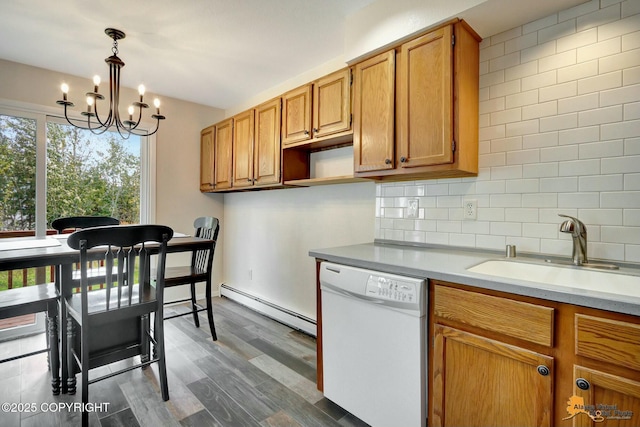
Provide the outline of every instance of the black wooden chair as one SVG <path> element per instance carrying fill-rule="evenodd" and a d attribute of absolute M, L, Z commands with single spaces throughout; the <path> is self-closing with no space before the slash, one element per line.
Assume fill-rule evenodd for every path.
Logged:
<path fill-rule="evenodd" d="M 165 302 L 165 304 L 171 304 L 183 302 L 191 302 L 191 310 L 187 312 L 166 316 L 165 320 L 192 314 L 196 328 L 200 326 L 198 313 L 206 310 L 213 341 L 217 341 L 217 335 L 215 329 L 213 314 L 211 289 L 212 283 L 212 267 L 215 249 L 220 226 L 217 218 L 211 217 L 201 217 L 194 220 L 195 236 L 213 240 L 210 246 L 207 250 L 201 250 L 193 251 L 190 266 L 167 267 L 165 273 L 165 288 L 190 285 L 190 298 L 170 301 Z M 205 282 L 205 288 L 206 308 L 196 302 L 196 283 Z"/>
<path fill-rule="evenodd" d="M 52 377 L 51 383 L 53 395 L 60 394 L 59 352 L 57 326 L 58 322 L 58 293 L 54 283 L 43 284 L 5 290 L 0 292 L 0 319 L 4 319 L 19 316 L 43 312 L 47 313 L 47 332 L 46 337 L 47 347 L 43 349 L 18 355 L 0 360 L 3 363 L 38 354 L 48 352 L 49 367 Z"/>
<path fill-rule="evenodd" d="M 52 228 L 56 230 L 58 234 L 62 234 L 66 230 L 70 229 L 74 230 L 100 226 L 118 225 L 121 223 L 118 219 L 106 216 L 73 216 L 69 217 L 63 217 L 55 219 L 51 224 Z"/>
<path fill-rule="evenodd" d="M 164 273 L 166 259 L 167 241 L 174 235 L 171 228 L 158 225 L 129 225 L 88 228 L 71 234 L 67 241 L 69 247 L 80 250 L 80 291 L 64 297 L 69 321 L 67 327 L 68 344 L 69 394 L 75 393 L 75 374 L 77 366 L 81 375 L 83 407 L 88 401 L 88 385 L 139 367 L 145 367 L 152 363 L 158 362 L 161 392 L 164 401 L 169 399 L 166 369 L 163 322 L 163 307 Z M 104 259 L 106 270 L 106 284 L 104 289 L 89 291 L 88 265 L 95 259 Z M 90 380 L 88 374 L 91 369 L 140 355 L 140 361 L 126 368 Z M 149 284 L 151 253 L 157 255 L 155 280 Z M 88 413 L 82 412 L 82 426 L 88 425 Z M 150 351 L 150 341 L 153 345 L 153 352 Z M 150 327 L 153 316 L 153 328 Z"/>

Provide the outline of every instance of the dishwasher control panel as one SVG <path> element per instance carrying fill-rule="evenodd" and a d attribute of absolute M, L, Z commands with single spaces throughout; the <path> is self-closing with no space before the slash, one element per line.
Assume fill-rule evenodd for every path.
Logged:
<path fill-rule="evenodd" d="M 387 277 L 371 274 L 367 280 L 366 291 L 366 295 L 386 300 L 408 303 L 417 303 L 419 296 L 419 291 L 415 283 Z"/>

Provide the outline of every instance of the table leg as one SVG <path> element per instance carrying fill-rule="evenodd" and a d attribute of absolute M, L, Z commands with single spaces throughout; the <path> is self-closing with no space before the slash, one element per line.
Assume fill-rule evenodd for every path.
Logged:
<path fill-rule="evenodd" d="M 56 277 L 56 283 L 60 296 L 59 326 L 61 363 L 61 377 L 62 393 L 68 393 L 68 382 L 69 375 L 68 366 L 67 319 L 66 298 L 72 291 L 72 264 L 62 264 L 58 270 L 59 274 Z"/>

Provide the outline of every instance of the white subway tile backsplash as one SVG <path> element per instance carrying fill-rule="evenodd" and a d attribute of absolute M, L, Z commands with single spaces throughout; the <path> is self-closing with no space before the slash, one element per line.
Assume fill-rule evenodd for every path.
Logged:
<path fill-rule="evenodd" d="M 613 208 L 636 209 L 640 208 L 640 191 L 622 191 L 620 192 L 605 192 L 601 193 L 601 206 L 604 207 Z"/>
<path fill-rule="evenodd" d="M 598 26 L 598 36 L 599 40 L 603 40 L 637 31 L 640 26 L 640 14 L 636 14 L 613 22 Z"/>
<path fill-rule="evenodd" d="M 588 225 L 592 224 L 595 225 L 623 225 L 623 209 L 579 209 L 578 214 L 581 221 Z"/>
<path fill-rule="evenodd" d="M 594 59 L 590 61 L 584 62 L 578 60 L 578 64 L 565 67 L 561 68 L 557 70 L 557 83 L 563 83 L 569 81 L 576 80 L 597 75 L 598 73 L 598 61 Z"/>
<path fill-rule="evenodd" d="M 636 14 L 640 13 L 640 2 L 638 2 L 634 0 L 629 0 L 622 3 L 622 17 L 627 17 Z"/>
<path fill-rule="evenodd" d="M 600 193 L 594 192 L 589 193 L 558 193 L 558 206 L 562 208 L 596 208 L 600 207 Z"/>
<path fill-rule="evenodd" d="M 521 118 L 524 120 L 534 119 L 536 118 L 552 116 L 558 114 L 558 102 L 554 100 L 555 101 L 551 101 L 528 106 L 521 107 Z"/>
<path fill-rule="evenodd" d="M 551 86 L 557 83 L 557 70 L 549 71 L 522 78 L 521 91 L 527 91 L 538 88 Z M 510 93 L 520 92 L 520 90 L 516 91 Z"/>
<path fill-rule="evenodd" d="M 512 108 L 535 104 L 538 102 L 538 97 L 539 97 L 537 89 L 534 89 L 507 96 L 505 98 L 505 108 Z"/>
<path fill-rule="evenodd" d="M 585 159 L 598 158 L 622 156 L 624 153 L 624 145 L 622 140 L 613 140 L 609 141 L 579 144 L 579 155 L 580 159 Z M 602 173 L 607 173 L 603 171 Z"/>
<path fill-rule="evenodd" d="M 640 119 L 640 102 L 634 102 L 636 103 L 632 103 L 624 105 L 623 118 L 625 121 L 628 120 Z"/>
<path fill-rule="evenodd" d="M 540 118 L 540 131 L 545 132 L 559 130 L 569 129 L 577 127 L 578 116 L 577 113 L 570 113 L 566 114 L 560 115 L 550 117 Z"/>
<path fill-rule="evenodd" d="M 602 124 L 605 123 L 612 123 L 622 121 L 623 115 L 622 105 L 614 106 L 579 112 L 578 115 L 578 126 L 583 127 Z"/>
<path fill-rule="evenodd" d="M 628 174 L 624 174 L 624 190 L 640 190 L 640 173 L 632 173 Z"/>
<path fill-rule="evenodd" d="M 573 112 L 577 112 L 586 110 L 595 109 L 599 107 L 600 97 L 598 93 L 591 93 L 589 94 L 573 97 L 566 98 L 558 100 L 558 113 L 563 114 Z"/>
<path fill-rule="evenodd" d="M 554 177 L 558 176 L 558 171 L 559 167 L 557 162 L 552 162 L 548 163 L 544 163 L 532 164 L 523 165 L 523 178 L 533 178 L 550 177 Z"/>
<path fill-rule="evenodd" d="M 506 181 L 506 193 L 537 193 L 540 189 L 540 181 L 537 179 L 511 179 Z"/>
<path fill-rule="evenodd" d="M 506 159 L 507 165 L 512 165 L 532 163 L 539 163 L 540 159 L 540 150 L 536 149 L 531 150 L 511 151 L 506 153 Z"/>
<path fill-rule="evenodd" d="M 563 130 L 559 131 L 559 141 L 558 141 L 560 145 L 577 144 L 581 143 L 599 141 L 600 137 L 600 127 L 598 126 L 589 127 L 572 129 Z"/>
<path fill-rule="evenodd" d="M 574 192 L 578 191 L 578 177 L 558 177 L 556 178 L 541 178 L 539 181 L 540 192 L 545 193 L 551 193 L 555 192 L 559 193 L 564 192 Z"/>
<path fill-rule="evenodd" d="M 545 162 L 559 162 L 579 159 L 579 145 L 563 145 L 565 146 L 560 146 L 540 149 L 540 161 L 544 163 Z"/>
<path fill-rule="evenodd" d="M 522 194 L 522 207 L 552 208 L 557 207 L 558 205 L 558 193 L 554 192 L 555 193 L 542 193 Z"/>
<path fill-rule="evenodd" d="M 640 209 L 623 209 L 623 220 L 622 225 L 627 226 L 640 226 Z"/>
<path fill-rule="evenodd" d="M 540 72 L 545 72 L 551 70 L 556 70 L 560 68 L 570 66 L 576 64 L 577 58 L 576 49 L 570 50 L 546 57 L 540 58 L 538 62 L 538 67 Z"/>
<path fill-rule="evenodd" d="M 602 161 L 602 174 L 623 173 L 636 173 L 640 172 L 640 156 L 623 156 L 625 157 L 603 158 Z"/>
<path fill-rule="evenodd" d="M 602 192 L 605 191 L 619 191 L 623 190 L 623 175 L 619 174 L 620 175 L 611 175 L 589 176 L 581 176 L 579 179 L 579 191 L 583 192 L 598 191 Z"/>
<path fill-rule="evenodd" d="M 558 231 L 561 213 L 578 217 L 589 226 L 589 256 L 594 259 L 640 261 L 640 0 L 591 0 L 569 9 L 486 38 L 481 44 L 480 84 L 479 177 L 381 184 L 376 187 L 376 237 L 411 242 L 504 250 L 504 244 L 517 244 L 518 251 L 559 255 L 570 259 L 572 244 L 570 237 Z M 478 200 L 477 221 L 463 220 L 462 201 L 471 198 Z M 405 218 L 408 198 L 417 198 L 420 206 L 417 220 Z"/>
<path fill-rule="evenodd" d="M 600 106 L 603 107 L 635 102 L 640 100 L 640 84 L 635 84 L 633 85 L 629 85 L 614 89 L 600 92 Z"/>
<path fill-rule="evenodd" d="M 601 91 L 622 86 L 622 74 L 620 71 L 616 71 L 592 77 L 578 80 L 578 94 L 582 94 Z M 599 72 L 602 72 L 601 68 Z"/>
<path fill-rule="evenodd" d="M 621 52 L 621 38 L 614 38 L 590 45 L 577 48 L 577 57 L 576 59 L 578 63 L 589 63 L 598 62 L 599 58 L 616 54 Z"/>
<path fill-rule="evenodd" d="M 580 47 L 590 45 L 597 42 L 597 28 L 592 28 L 578 32 L 574 34 L 561 38 L 557 40 L 557 52 L 562 52 L 566 51 Z"/>
<path fill-rule="evenodd" d="M 559 176 L 573 176 L 592 175 L 596 175 L 600 173 L 600 169 L 601 165 L 599 159 L 589 159 L 583 160 L 569 161 L 561 162 L 559 166 Z"/>
<path fill-rule="evenodd" d="M 578 31 L 606 24 L 620 19 L 620 7 L 618 3 L 607 7 L 602 6 L 602 9 L 577 17 L 577 27 Z"/>
<path fill-rule="evenodd" d="M 614 71 L 619 71 L 628 68 L 640 65 L 640 55 L 637 49 L 633 50 L 625 51 L 619 54 L 603 57 L 599 59 L 599 73 L 608 73 Z"/>
<path fill-rule="evenodd" d="M 618 139 L 623 138 L 632 138 L 637 137 L 640 133 L 640 120 L 630 120 L 628 121 L 610 124 L 605 124 L 600 126 L 601 132 L 601 136 L 602 140 Z"/>

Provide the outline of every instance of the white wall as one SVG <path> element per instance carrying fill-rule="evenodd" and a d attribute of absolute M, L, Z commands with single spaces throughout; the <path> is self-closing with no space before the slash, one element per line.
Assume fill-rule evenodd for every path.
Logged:
<path fill-rule="evenodd" d="M 589 255 L 594 258 L 640 262 L 640 1 L 594 0 L 484 39 L 481 45 L 480 82 L 480 172 L 477 178 L 382 184 L 376 188 L 376 238 L 503 250 L 506 244 L 516 244 L 519 251 L 570 256 L 572 243 L 567 235 L 558 231 L 559 213 L 577 216 L 588 225 Z M 462 221 L 462 204 L 466 198 L 478 200 L 478 220 Z M 419 198 L 421 220 L 408 220 L 405 207 L 409 198 Z"/>
<path fill-rule="evenodd" d="M 180 232 L 191 233 L 193 221 L 197 216 L 210 215 L 218 217 L 224 227 L 223 195 L 203 195 L 199 191 L 199 164 L 200 130 L 222 118 L 224 114 L 222 110 L 165 97 L 160 96 L 162 102 L 161 111 L 167 118 L 161 125 L 156 137 L 156 222 L 168 225 Z M 12 103 L 27 104 L 47 113 L 61 115 L 63 110 L 54 102 L 61 97 L 60 84 L 64 81 L 70 85 L 70 99 L 76 102 L 77 108 L 82 105 L 83 95 L 92 85 L 91 80 L 68 75 L 4 60 L 0 60 L 0 68 L 2 72 L 0 80 L 0 98 Z M 218 251 L 215 258 L 216 268 L 214 274 L 214 284 L 222 282 L 223 251 Z M 137 99 L 137 90 L 122 87 L 123 99 Z M 169 262 L 173 263 L 183 263 L 185 258 L 177 255 Z M 153 99 L 154 94 L 148 92 L 147 99 Z"/>
<path fill-rule="evenodd" d="M 369 242 L 373 241 L 375 190 L 375 183 L 358 183 L 293 189 L 227 194 L 224 201 L 225 233 L 224 255 L 226 284 L 313 319 L 316 318 L 315 260 L 307 255 L 311 249 Z"/>

